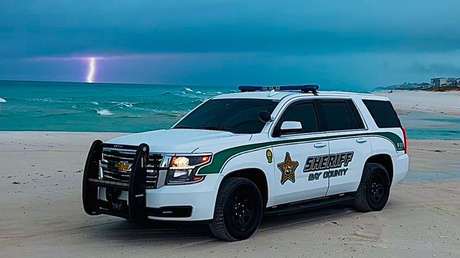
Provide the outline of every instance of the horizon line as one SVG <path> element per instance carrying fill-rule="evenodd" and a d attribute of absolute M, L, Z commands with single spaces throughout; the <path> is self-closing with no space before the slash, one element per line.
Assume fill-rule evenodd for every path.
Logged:
<path fill-rule="evenodd" d="M 229 84 L 202 84 L 204 85 L 196 84 L 182 84 L 160 83 L 150 83 L 144 82 L 146 83 L 138 82 L 92 82 L 92 83 L 84 81 L 72 81 L 58 80 L 54 81 L 50 80 L 28 80 L 20 79 L 22 80 L 6 79 L 0 79 L 0 82 L 25 82 L 46 83 L 59 83 L 80 84 L 86 84 L 90 86 L 92 85 L 99 84 L 110 84 L 131 85 L 140 85 L 157 86 L 161 85 L 162 86 L 191 86 L 189 87 L 196 86 L 222 86 L 226 87 L 233 86 L 238 86 L 238 84 L 231 85 Z"/>

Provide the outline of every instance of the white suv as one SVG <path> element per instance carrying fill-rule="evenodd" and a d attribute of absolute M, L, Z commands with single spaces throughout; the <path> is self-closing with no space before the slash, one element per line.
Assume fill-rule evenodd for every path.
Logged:
<path fill-rule="evenodd" d="M 86 164 L 83 181 L 83 203 L 85 211 L 90 215 L 107 214 L 138 221 L 146 219 L 177 221 L 208 221 L 212 232 L 218 238 L 231 241 L 245 239 L 251 236 L 259 226 L 264 214 L 277 213 L 340 203 L 348 203 L 360 211 L 377 211 L 384 207 L 389 197 L 390 187 L 404 178 L 408 170 L 407 136 L 388 98 L 366 94 L 335 92 L 318 92 L 315 85 L 272 87 L 240 86 L 241 92 L 217 96 L 199 105 L 169 129 L 146 132 L 119 137 L 104 143 L 95 140 L 90 150 Z"/>

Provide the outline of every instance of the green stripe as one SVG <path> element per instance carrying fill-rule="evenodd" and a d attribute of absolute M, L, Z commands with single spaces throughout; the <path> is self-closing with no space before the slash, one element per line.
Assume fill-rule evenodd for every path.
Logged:
<path fill-rule="evenodd" d="M 219 173 L 224 165 L 228 160 L 234 156 L 244 152 L 278 145 L 283 144 L 283 145 L 287 144 L 308 142 L 327 139 L 346 138 L 360 136 L 374 136 L 386 138 L 394 144 L 396 150 L 399 151 L 404 150 L 404 144 L 399 136 L 393 133 L 389 132 L 382 132 L 380 133 L 365 133 L 353 134 L 341 136 L 328 136 L 286 140 L 268 142 L 252 144 L 245 145 L 234 147 L 227 149 L 221 151 L 214 154 L 211 164 L 201 168 L 199 171 L 199 174 L 212 174 Z"/>

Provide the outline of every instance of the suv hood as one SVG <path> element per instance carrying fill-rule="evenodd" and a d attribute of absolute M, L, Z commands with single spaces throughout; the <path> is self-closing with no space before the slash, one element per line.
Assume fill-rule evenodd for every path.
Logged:
<path fill-rule="evenodd" d="M 216 152 L 223 149 L 247 143 L 252 136 L 249 134 L 236 134 L 228 132 L 211 130 L 189 129 L 170 129 L 166 130 L 158 130 L 128 135 L 115 138 L 107 142 L 111 144 L 138 145 L 145 143 L 149 145 L 151 152 L 180 153 Z"/>

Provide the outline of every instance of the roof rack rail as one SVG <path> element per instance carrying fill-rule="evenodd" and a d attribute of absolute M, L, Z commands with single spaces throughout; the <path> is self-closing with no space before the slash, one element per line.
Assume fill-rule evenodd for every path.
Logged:
<path fill-rule="evenodd" d="M 308 93 L 310 92 L 317 96 L 319 87 L 318 85 L 287 85 L 285 86 L 240 86 L 238 87 L 239 91 L 244 92 L 265 91 L 300 91 L 303 93 Z"/>

